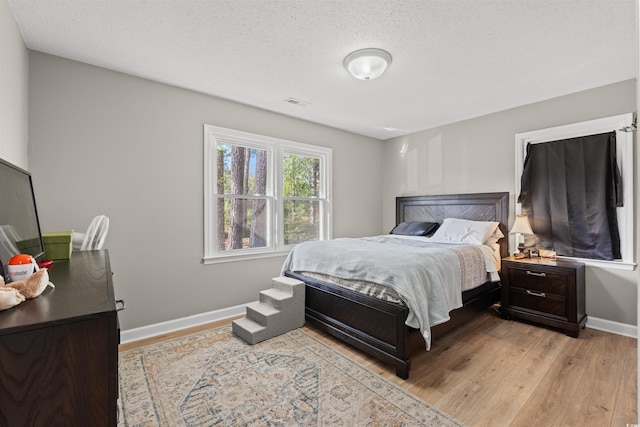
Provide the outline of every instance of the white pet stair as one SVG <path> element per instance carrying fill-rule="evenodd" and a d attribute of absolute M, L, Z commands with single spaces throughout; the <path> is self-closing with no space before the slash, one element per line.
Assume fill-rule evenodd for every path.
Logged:
<path fill-rule="evenodd" d="M 272 288 L 260 292 L 259 301 L 247 304 L 246 317 L 232 321 L 232 329 L 233 333 L 248 343 L 252 345 L 265 340 L 303 326 L 305 322 L 305 284 L 301 281 L 286 277 L 277 277 L 272 279 Z"/>

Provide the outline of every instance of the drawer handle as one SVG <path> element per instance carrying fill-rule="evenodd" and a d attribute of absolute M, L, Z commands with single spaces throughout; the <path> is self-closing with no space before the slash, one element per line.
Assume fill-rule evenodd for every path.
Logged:
<path fill-rule="evenodd" d="M 526 274 L 529 275 L 540 277 L 546 277 L 546 274 L 543 272 L 539 272 L 541 273 L 530 271 L 526 271 Z"/>
<path fill-rule="evenodd" d="M 546 298 L 546 294 L 543 292 L 536 292 L 534 291 L 526 290 L 526 293 L 529 295 L 540 297 Z"/>
<path fill-rule="evenodd" d="M 115 301 L 116 307 L 116 311 L 121 311 L 125 309 L 126 308 L 126 304 L 124 300 L 117 300 Z M 118 307 L 118 304 L 120 304 L 120 307 Z"/>

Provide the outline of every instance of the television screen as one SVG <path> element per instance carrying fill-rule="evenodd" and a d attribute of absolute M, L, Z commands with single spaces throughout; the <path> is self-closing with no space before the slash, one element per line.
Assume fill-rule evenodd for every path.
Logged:
<path fill-rule="evenodd" d="M 0 159 L 0 259 L 3 271 L 7 273 L 7 264 L 10 258 L 19 253 L 30 254 L 38 261 L 42 259 L 44 254 L 44 249 L 37 212 L 32 182 L 30 173 L 10 163 Z"/>

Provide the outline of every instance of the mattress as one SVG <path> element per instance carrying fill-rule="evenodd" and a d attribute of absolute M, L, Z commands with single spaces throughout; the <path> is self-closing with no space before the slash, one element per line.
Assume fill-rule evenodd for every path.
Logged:
<path fill-rule="evenodd" d="M 404 303 L 401 298 L 395 290 L 387 286 L 365 281 L 339 278 L 324 274 L 309 272 L 298 272 L 307 277 L 355 291 L 387 302 L 403 305 Z M 465 304 L 486 292 L 499 286 L 499 281 L 492 281 L 488 281 L 462 292 L 462 302 Z"/>

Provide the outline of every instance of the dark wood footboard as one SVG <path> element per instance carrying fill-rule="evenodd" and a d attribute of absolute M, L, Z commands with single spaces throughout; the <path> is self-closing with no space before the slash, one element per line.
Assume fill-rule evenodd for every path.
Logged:
<path fill-rule="evenodd" d="M 410 328 L 404 324 L 409 312 L 406 305 L 387 302 L 344 288 L 333 285 L 295 273 L 287 271 L 286 276 L 298 279 L 306 283 L 305 304 L 305 317 L 307 322 L 388 364 L 395 366 L 397 375 L 404 379 L 408 378 L 410 367 L 408 348 Z"/>

